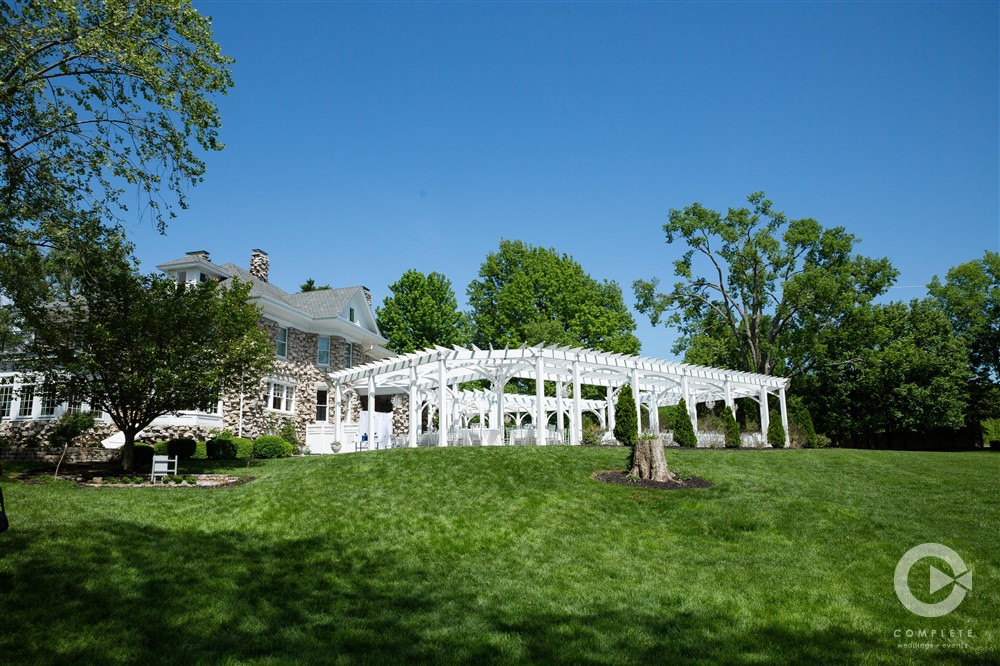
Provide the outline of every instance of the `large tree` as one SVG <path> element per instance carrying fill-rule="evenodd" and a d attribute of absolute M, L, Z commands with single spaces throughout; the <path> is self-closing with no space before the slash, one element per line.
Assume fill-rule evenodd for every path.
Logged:
<path fill-rule="evenodd" d="M 612 281 L 598 281 L 588 275 L 571 256 L 558 254 L 554 249 L 537 248 L 523 242 L 503 240 L 497 253 L 490 253 L 480 268 L 479 277 L 467 287 L 473 322 L 473 342 L 481 347 L 545 343 L 589 347 L 603 351 L 637 354 L 641 343 L 634 334 L 635 321 L 625 305 L 619 285 Z"/>
<path fill-rule="evenodd" d="M 78 227 L 99 219 L 107 223 L 124 220 L 126 199 L 139 207 L 138 211 L 162 230 L 174 204 L 185 207 L 185 189 L 201 180 L 205 167 L 200 152 L 223 148 L 216 135 L 221 122 L 214 97 L 232 87 L 228 66 L 231 62 L 213 41 L 210 20 L 200 15 L 187 0 L 18 0 L 0 4 L 0 245 L 55 247 L 73 236 Z"/>
<path fill-rule="evenodd" d="M 378 328 L 389 341 L 387 347 L 399 353 L 406 353 L 437 345 L 447 346 L 467 344 L 469 336 L 467 316 L 458 310 L 456 297 L 449 280 L 442 274 L 433 272 L 427 275 L 412 269 L 406 271 L 401 278 L 390 286 L 391 295 L 385 298 L 381 307 L 376 308 Z"/>
<path fill-rule="evenodd" d="M 953 334 L 948 318 L 932 298 L 919 301 L 862 306 L 853 310 L 836 330 L 827 331 L 821 342 L 831 357 L 840 358 L 841 362 L 822 364 L 798 379 L 797 388 L 809 404 L 818 429 L 842 441 L 856 436 L 882 432 L 925 432 L 933 429 L 962 427 L 968 399 L 968 386 L 971 375 L 964 341 Z"/>
<path fill-rule="evenodd" d="M 664 320 L 679 327 L 681 336 L 674 352 L 695 351 L 698 361 L 767 374 L 776 372 L 797 373 L 826 358 L 816 342 L 823 331 L 836 327 L 846 314 L 886 291 L 897 274 L 887 259 L 870 259 L 853 253 L 857 239 L 842 227 L 824 228 L 814 218 L 788 219 L 760 192 L 748 196 L 749 207 L 731 209 L 724 215 L 695 203 L 681 210 L 670 210 L 669 221 L 663 228 L 668 243 L 683 242 L 688 248 L 673 266 L 679 280 L 667 294 L 658 292 L 658 279 L 634 281 L 637 307 L 655 325 Z"/>
<path fill-rule="evenodd" d="M 106 412 L 125 437 L 122 460 L 124 469 L 132 468 L 135 435 L 159 416 L 183 410 L 213 407 L 225 391 L 257 385 L 274 361 L 273 345 L 258 324 L 259 310 L 247 302 L 249 286 L 235 281 L 225 287 L 211 280 L 193 286 L 181 285 L 164 276 L 140 274 L 120 246 L 109 245 L 89 252 L 73 252 L 69 276 L 16 290 L 15 301 L 29 330 L 35 333 L 26 349 L 27 372 L 36 377 L 42 391 L 59 400 L 80 400 Z M 53 286 L 68 283 L 70 293 L 64 301 L 53 298 Z M 53 252 L 33 259 L 44 267 L 53 261 Z"/>

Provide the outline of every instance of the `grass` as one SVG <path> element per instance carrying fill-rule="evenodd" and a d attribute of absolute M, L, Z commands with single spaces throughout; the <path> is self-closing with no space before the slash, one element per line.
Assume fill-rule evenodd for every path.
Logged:
<path fill-rule="evenodd" d="M 673 469 L 715 481 L 711 489 L 666 492 L 600 484 L 590 478 L 594 470 L 624 468 L 627 453 L 620 449 L 516 447 L 406 450 L 233 465 L 193 461 L 183 473 L 219 470 L 258 477 L 251 484 L 219 490 L 87 489 L 60 480 L 31 486 L 10 478 L 18 469 L 8 465 L 3 485 L 12 527 L 0 537 L 0 652 L 5 663 L 258 663 L 455 662 L 624 663 L 997 663 L 1000 656 L 999 456 L 987 453 L 922 453 L 855 451 L 667 451 Z M 934 620 L 923 620 L 903 609 L 892 589 L 895 562 L 911 547 L 930 540 L 954 547 L 974 572 L 973 590 L 956 612 Z M 906 649 L 896 630 L 973 630 L 964 648 Z M 928 569 L 914 568 L 914 580 L 927 580 Z"/>

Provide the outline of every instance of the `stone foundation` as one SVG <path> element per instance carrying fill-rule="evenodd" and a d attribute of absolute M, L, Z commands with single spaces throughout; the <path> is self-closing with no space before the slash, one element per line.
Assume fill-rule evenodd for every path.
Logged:
<path fill-rule="evenodd" d="M 57 463 L 63 451 L 60 447 L 2 447 L 0 451 L 0 460 L 8 461 Z M 119 451 L 97 447 L 69 447 L 63 460 L 64 464 L 95 463 L 113 462 L 119 459 Z"/>

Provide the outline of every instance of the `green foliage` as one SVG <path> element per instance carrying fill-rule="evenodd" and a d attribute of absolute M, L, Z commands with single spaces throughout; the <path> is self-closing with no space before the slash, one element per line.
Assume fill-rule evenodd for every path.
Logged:
<path fill-rule="evenodd" d="M 236 451 L 235 458 L 239 460 L 253 458 L 254 444 L 252 440 L 247 438 L 234 437 L 231 441 L 233 442 L 236 447 Z"/>
<path fill-rule="evenodd" d="M 232 86 L 228 65 L 233 61 L 223 55 L 212 38 L 211 23 L 185 0 L 37 0 L 0 4 L 0 31 L 4 42 L 0 54 L 0 140 L 0 244 L 59 245 L 74 233 L 80 221 L 119 220 L 128 207 L 136 205 L 162 232 L 166 218 L 174 215 L 168 193 L 176 196 L 176 205 L 186 208 L 185 193 L 203 177 L 203 152 L 223 149 L 216 134 L 222 123 L 214 99 Z"/>
<path fill-rule="evenodd" d="M 633 446 L 637 440 L 638 432 L 636 405 L 630 385 L 626 384 L 620 389 L 615 406 L 615 425 L 613 434 L 616 440 L 625 446 Z"/>
<path fill-rule="evenodd" d="M 669 222 L 663 227 L 668 243 L 683 241 L 689 249 L 673 266 L 679 280 L 668 294 L 657 293 L 658 279 L 634 281 L 638 311 L 648 315 L 655 326 L 667 312 L 672 312 L 664 321 L 682 331 L 675 352 L 688 351 L 694 356 L 687 361 L 769 374 L 805 370 L 826 353 L 816 340 L 817 333 L 838 323 L 842 315 L 884 293 L 898 274 L 887 259 L 872 260 L 852 253 L 857 239 L 840 227 L 825 229 L 814 219 L 789 220 L 760 192 L 749 195 L 750 208 L 730 209 L 725 216 L 695 203 L 682 210 L 670 210 Z M 695 274 L 703 269 L 705 276 Z"/>
<path fill-rule="evenodd" d="M 168 441 L 161 441 L 154 444 L 154 450 L 157 455 L 168 455 Z"/>
<path fill-rule="evenodd" d="M 982 440 L 984 446 L 989 446 L 991 442 L 1000 442 L 1000 418 L 995 418 L 993 419 L 986 419 L 981 422 Z"/>
<path fill-rule="evenodd" d="M 819 367 L 796 380 L 796 389 L 808 406 L 818 431 L 844 440 L 852 435 L 885 432 L 922 432 L 943 428 L 963 427 L 971 374 L 964 342 L 952 334 L 950 321 L 932 299 L 925 299 L 907 304 L 898 302 L 855 308 L 836 328 L 824 333 L 823 341 L 833 357 L 848 359 L 844 362 Z"/>
<path fill-rule="evenodd" d="M 237 447 L 235 443 L 229 439 L 216 438 L 206 442 L 206 450 L 208 459 L 219 460 L 232 460 L 236 459 Z"/>
<path fill-rule="evenodd" d="M 498 252 L 489 254 L 480 268 L 479 279 L 472 281 L 467 292 L 473 320 L 473 342 L 481 347 L 545 343 L 588 347 L 604 351 L 634 354 L 639 352 L 640 342 L 634 335 L 635 323 L 623 299 L 619 285 L 612 281 L 597 281 L 585 273 L 580 265 L 569 255 L 560 255 L 553 249 L 536 248 L 520 241 L 502 240 Z"/>
<path fill-rule="evenodd" d="M 297 437 L 295 425 L 292 419 L 286 418 L 282 420 L 278 435 L 295 448 L 299 447 L 299 441 Z"/>
<path fill-rule="evenodd" d="M 84 412 L 77 412 L 75 413 L 67 412 L 60 416 L 57 420 L 49 434 L 49 443 L 55 446 L 67 446 L 75 439 L 94 426 L 94 418 L 92 414 Z"/>
<path fill-rule="evenodd" d="M 681 447 L 697 447 L 697 437 L 690 419 L 688 415 L 686 401 L 682 398 L 676 407 L 674 419 L 672 425 L 674 442 Z"/>
<path fill-rule="evenodd" d="M 188 483 L 188 484 L 195 485 L 197 484 L 197 479 L 195 476 L 189 475 L 185 477 L 184 476 L 184 481 Z"/>
<path fill-rule="evenodd" d="M 56 297 L 50 289 L 42 300 L 34 287 L 13 292 L 14 299 L 27 324 L 35 333 L 25 361 L 29 369 L 41 377 L 45 390 L 62 399 L 81 399 L 107 412 L 126 437 L 122 460 L 127 470 L 133 437 L 160 415 L 195 408 L 212 409 L 223 392 L 256 383 L 274 363 L 273 345 L 258 325 L 259 310 L 247 302 L 250 286 L 234 280 L 223 287 L 211 280 L 192 286 L 179 285 L 166 276 L 139 274 L 125 257 L 108 248 L 91 250 L 88 268 L 72 275 L 72 296 L 56 308 L 49 304 Z M 20 260 L 29 261 L 31 252 L 23 252 Z"/>
<path fill-rule="evenodd" d="M 943 284 L 936 275 L 928 286 L 929 293 L 941 305 L 951 322 L 954 333 L 963 336 L 968 342 L 969 361 L 979 381 L 994 383 L 1000 380 L 1000 253 L 987 250 L 983 258 L 962 264 L 949 270 Z"/>
<path fill-rule="evenodd" d="M 142 470 L 151 470 L 154 451 L 153 447 L 145 444 L 135 444 L 133 455 L 133 464 L 135 469 Z"/>
<path fill-rule="evenodd" d="M 286 440 L 281 437 L 272 435 L 264 435 L 254 440 L 254 457 L 266 459 L 286 457 L 292 454 L 291 446 Z"/>
<path fill-rule="evenodd" d="M 740 429 L 733 412 L 727 405 L 723 405 L 722 425 L 725 438 L 725 448 L 739 448 L 741 445 L 741 436 Z"/>
<path fill-rule="evenodd" d="M 584 423 L 581 436 L 581 444 L 585 446 L 598 446 L 602 444 L 602 439 L 603 431 L 598 424 Z"/>
<path fill-rule="evenodd" d="M 788 399 L 789 433 L 792 442 L 803 448 L 820 448 L 820 439 L 816 432 L 810 411 L 798 396 L 793 396 Z"/>
<path fill-rule="evenodd" d="M 196 441 L 196 446 L 195 453 L 192 457 L 192 459 L 201 460 L 208 460 L 207 451 L 207 445 L 206 441 L 202 440 Z"/>
<path fill-rule="evenodd" d="M 189 438 L 176 438 L 168 441 L 167 446 L 167 456 L 176 457 L 180 460 L 187 460 L 193 458 L 197 451 L 197 444 L 196 440 Z"/>
<path fill-rule="evenodd" d="M 769 417 L 769 424 L 767 436 L 767 441 L 772 447 L 779 448 L 784 448 L 786 443 L 786 433 L 779 414 L 777 411 L 771 410 Z"/>
<path fill-rule="evenodd" d="M 300 292 L 303 293 L 326 290 L 330 290 L 331 289 L 330 285 L 321 285 L 323 286 L 316 285 L 314 278 L 308 278 L 300 287 Z"/>
<path fill-rule="evenodd" d="M 437 345 L 446 346 L 467 344 L 469 340 L 469 318 L 463 313 L 459 312 L 456 297 L 450 282 L 444 275 L 434 272 L 427 275 L 412 269 L 406 271 L 399 280 L 388 287 L 391 293 L 376 310 L 378 328 L 389 341 L 387 347 L 399 353 L 406 353 Z"/>

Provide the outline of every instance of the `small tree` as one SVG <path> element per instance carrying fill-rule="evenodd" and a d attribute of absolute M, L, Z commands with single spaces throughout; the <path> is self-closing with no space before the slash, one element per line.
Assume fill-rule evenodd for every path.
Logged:
<path fill-rule="evenodd" d="M 53 398 L 83 400 L 107 413 L 126 439 L 121 453 L 123 469 L 132 470 L 135 436 L 158 417 L 183 410 L 212 408 L 226 390 L 237 389 L 242 382 L 253 387 L 273 363 L 273 345 L 258 325 L 259 311 L 247 302 L 249 285 L 235 281 L 226 288 L 211 280 L 194 286 L 179 285 L 165 276 L 139 274 L 123 253 L 96 248 L 85 269 L 73 275 L 73 292 L 66 301 L 31 302 L 32 290 L 16 293 L 16 304 L 33 334 L 25 364 Z"/>
<path fill-rule="evenodd" d="M 741 436 L 740 429 L 732 410 L 728 405 L 723 407 L 723 428 L 725 436 L 725 448 L 739 448 L 741 444 Z"/>
<path fill-rule="evenodd" d="M 676 444 L 683 447 L 689 447 L 693 448 L 697 446 L 697 437 L 694 431 L 693 426 L 689 417 L 686 403 L 683 397 L 678 404 L 676 414 L 673 431 L 673 438 Z"/>
<path fill-rule="evenodd" d="M 778 448 L 784 448 L 786 443 L 785 440 L 785 430 L 779 415 L 776 411 L 770 411 L 770 423 L 768 428 L 767 439 L 768 443 L 773 447 Z"/>
<path fill-rule="evenodd" d="M 614 438 L 626 446 L 633 446 L 638 436 L 638 427 L 636 411 L 636 406 L 630 385 L 625 385 L 619 392 L 618 399 L 615 406 L 615 419 Z"/>

